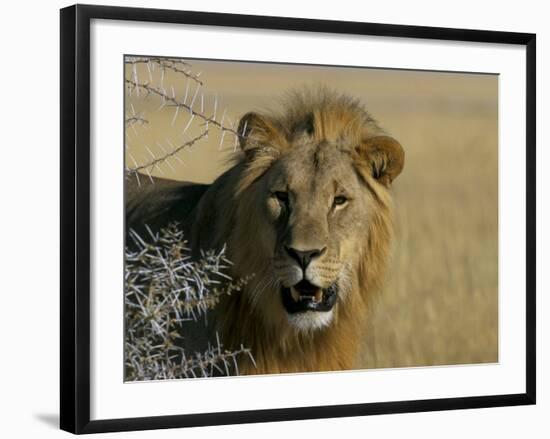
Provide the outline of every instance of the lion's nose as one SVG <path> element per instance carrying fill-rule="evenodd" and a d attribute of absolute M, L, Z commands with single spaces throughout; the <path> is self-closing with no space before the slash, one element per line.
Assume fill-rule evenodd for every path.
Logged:
<path fill-rule="evenodd" d="M 313 259 L 322 255 L 326 251 L 326 247 L 321 249 L 303 250 L 298 250 L 291 247 L 285 246 L 285 248 L 290 257 L 296 260 L 300 265 L 303 270 L 305 270 L 311 261 Z"/>

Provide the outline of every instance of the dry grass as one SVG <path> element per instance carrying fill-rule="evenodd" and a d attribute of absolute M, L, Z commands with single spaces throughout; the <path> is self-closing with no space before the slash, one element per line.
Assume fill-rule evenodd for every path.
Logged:
<path fill-rule="evenodd" d="M 245 112 L 272 105 L 273 98 L 289 88 L 304 83 L 323 83 L 361 98 L 384 127 L 402 143 L 406 151 L 405 171 L 395 182 L 397 237 L 393 261 L 387 285 L 374 303 L 365 337 L 365 351 L 357 366 L 361 368 L 415 366 L 498 362 L 498 150 L 497 78 L 493 76 L 348 69 L 192 62 L 195 71 L 202 71 L 201 79 L 206 85 L 204 99 L 207 104 L 213 102 L 213 91 L 217 92 L 221 109 L 228 107 L 227 117 L 234 123 Z M 209 182 L 221 173 L 234 146 L 228 138 L 220 150 L 219 136 L 213 135 L 191 150 L 182 152 L 183 166 L 152 171 L 167 178 Z M 156 112 L 158 104 L 130 98 L 139 113 L 143 110 L 150 122 L 137 136 L 129 130 L 128 147 L 137 158 L 147 157 L 144 144 L 154 145 L 155 140 L 182 141 L 181 131 L 186 119 L 181 115 L 172 126 L 174 112 L 166 109 Z M 201 133 L 199 126 L 190 128 L 186 134 L 190 138 Z"/>
<path fill-rule="evenodd" d="M 403 138 L 407 139 L 407 165 L 395 188 L 398 234 L 389 282 L 373 309 L 365 342 L 367 348 L 362 360 L 362 367 L 391 367 L 494 362 L 498 360 L 498 296 L 497 133 L 495 112 L 479 110 L 459 113 L 439 112 L 416 112 L 403 115 Z M 426 125 L 436 122 L 437 128 L 426 129 Z M 449 134 L 462 131 L 460 136 Z"/>

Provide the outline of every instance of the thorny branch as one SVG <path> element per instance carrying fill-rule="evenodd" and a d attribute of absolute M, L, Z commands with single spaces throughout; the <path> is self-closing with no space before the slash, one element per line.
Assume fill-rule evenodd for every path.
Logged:
<path fill-rule="evenodd" d="M 212 112 L 208 115 L 205 109 L 206 105 L 205 96 L 201 89 L 203 82 L 197 78 L 200 74 L 192 74 L 190 65 L 186 62 L 173 58 L 143 57 L 128 57 L 125 62 L 130 69 L 125 80 L 130 97 L 134 90 L 137 97 L 141 97 L 140 89 L 144 93 L 143 98 L 154 96 L 162 100 L 159 110 L 166 107 L 174 108 L 172 126 L 176 123 L 179 115 L 184 112 L 189 115 L 182 132 L 183 136 L 195 121 L 201 121 L 203 133 L 177 147 L 167 140 L 168 146 L 164 146 L 157 141 L 158 150 L 144 145 L 150 156 L 149 160 L 145 163 L 136 160 L 129 151 L 128 157 L 133 166 L 126 166 L 127 177 L 135 176 L 138 186 L 141 186 L 140 175 L 142 171 L 146 173 L 150 180 L 154 183 L 151 173 L 155 168 L 162 174 L 161 164 L 165 164 L 174 172 L 176 171 L 170 162 L 172 158 L 182 163 L 177 154 L 186 148 L 203 139 L 207 138 L 212 127 L 218 129 L 221 134 L 218 147 L 222 148 L 227 132 L 234 137 L 234 148 L 235 150 L 241 137 L 235 128 L 233 123 L 226 115 L 226 109 L 218 115 L 218 100 L 217 95 L 214 99 Z M 164 83 L 165 70 L 170 70 L 187 78 L 185 93 L 178 97 L 173 85 L 167 87 Z M 149 123 L 141 114 L 136 113 L 133 104 L 130 104 L 131 114 L 127 115 L 126 126 L 131 128 L 137 136 L 135 125 L 143 126 Z M 143 65 L 147 66 L 149 81 L 145 82 L 139 82 L 137 65 Z M 198 83 L 192 91 L 189 84 L 190 79 Z M 156 68 L 160 70 L 160 74 L 152 75 Z"/>
<path fill-rule="evenodd" d="M 201 73 L 195 74 L 192 73 L 190 64 L 176 58 L 145 57 L 126 57 L 126 63 L 130 65 L 136 65 L 143 64 L 147 66 L 148 72 L 151 78 L 153 72 L 157 66 L 164 70 L 169 70 L 182 75 L 194 81 L 199 85 L 203 85 L 203 83 L 199 78 Z"/>
<path fill-rule="evenodd" d="M 141 185 L 139 177 L 141 171 L 145 171 L 151 180 L 153 182 L 150 170 L 156 167 L 158 168 L 160 164 L 165 163 L 169 164 L 169 159 L 173 157 L 177 158 L 177 154 L 183 150 L 192 146 L 197 142 L 208 136 L 208 132 L 203 130 L 203 133 L 188 141 L 176 147 L 172 147 L 171 151 L 164 150 L 162 155 L 157 157 L 149 148 L 146 148 L 152 158 L 152 160 L 144 164 L 138 165 L 135 161 L 135 167 L 126 167 L 127 176 L 135 175 L 139 187 Z M 133 157 L 131 157 L 132 161 Z"/>
<path fill-rule="evenodd" d="M 200 324 L 199 319 L 206 320 L 208 311 L 215 307 L 223 296 L 239 292 L 252 276 L 234 281 L 229 274 L 230 262 L 225 255 L 225 250 L 202 252 L 199 260 L 192 260 L 181 229 L 174 223 L 155 234 L 145 225 L 148 235 L 146 239 L 133 230 L 128 231 L 125 258 L 125 378 L 131 381 L 181 378 L 239 374 L 238 361 L 240 357 L 247 357 L 255 364 L 251 350 L 241 345 L 239 350 L 229 351 L 224 349 L 216 333 L 216 342 L 190 355 L 183 337 L 193 337 L 188 331 L 191 325 Z M 178 116 L 184 112 L 189 115 L 181 133 L 186 139 L 173 143 L 166 138 L 167 147 L 157 141 L 158 150 L 142 144 L 149 156 L 138 164 L 127 144 L 132 139 L 126 134 L 126 157 L 134 166 L 126 165 L 126 176 L 135 176 L 140 187 L 140 173 L 145 172 L 154 183 L 151 173 L 155 168 L 162 173 L 161 165 L 165 164 L 175 171 L 171 163 L 172 159 L 183 163 L 178 154 L 208 137 L 211 127 L 220 131 L 220 150 L 227 132 L 234 135 L 235 149 L 240 137 L 224 111 L 219 118 L 217 95 L 214 99 L 211 115 L 205 112 L 205 95 L 202 90 L 203 82 L 187 62 L 174 58 L 144 57 L 126 57 L 127 76 L 125 80 L 128 95 L 145 99 L 151 96 L 161 99 L 161 108 L 169 107 L 174 109 L 172 125 L 178 120 Z M 138 130 L 152 124 L 130 101 L 125 118 L 125 127 L 131 129 L 137 139 L 141 139 Z M 165 85 L 166 72 L 172 72 L 169 78 L 181 78 L 185 81 L 183 91 L 177 94 L 173 85 Z M 192 139 L 185 134 L 193 123 L 202 122 L 202 132 Z M 138 71 L 149 78 L 147 82 L 139 82 Z"/>
<path fill-rule="evenodd" d="M 177 224 L 172 224 L 156 235 L 147 227 L 150 237 L 146 240 L 134 231 L 130 231 L 131 242 L 126 251 L 125 282 L 126 362 L 127 380 L 141 380 L 179 378 L 198 376 L 211 376 L 215 373 L 226 374 L 238 374 L 237 358 L 245 354 L 254 362 L 250 350 L 242 346 L 239 350 L 230 352 L 223 349 L 218 337 L 216 347 L 208 346 L 205 352 L 187 357 L 183 348 L 176 341 L 182 338 L 180 334 L 184 322 L 196 321 L 217 305 L 221 296 L 239 292 L 249 279 L 234 280 L 226 273 L 231 264 L 225 256 L 225 248 L 218 252 L 211 251 L 203 252 L 200 261 L 192 261 L 181 230 Z"/>
<path fill-rule="evenodd" d="M 148 83 L 140 83 L 126 77 L 125 81 L 127 85 L 131 87 L 131 89 L 142 89 L 148 93 L 148 94 L 155 95 L 161 98 L 163 102 L 162 106 L 166 106 L 169 101 L 169 106 L 177 107 L 176 109 L 182 108 L 189 111 L 191 118 L 197 117 L 203 121 L 207 130 L 210 123 L 215 126 L 223 132 L 228 132 L 240 139 L 241 136 L 236 129 L 227 127 L 223 125 L 225 117 L 225 111 L 222 115 L 221 121 L 217 121 L 217 100 L 214 105 L 214 112 L 210 117 L 198 111 L 193 108 L 194 102 L 192 101 L 188 104 L 185 99 L 182 101 L 176 99 L 175 94 L 169 95 L 166 91 L 161 88 L 152 86 Z"/>

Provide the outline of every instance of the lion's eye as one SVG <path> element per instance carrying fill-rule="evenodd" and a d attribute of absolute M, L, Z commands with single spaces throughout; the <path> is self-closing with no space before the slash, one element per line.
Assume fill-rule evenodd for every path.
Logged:
<path fill-rule="evenodd" d="M 276 191 L 274 194 L 278 200 L 284 203 L 287 203 L 288 201 L 288 193 L 286 192 L 280 191 Z"/>
<path fill-rule="evenodd" d="M 348 201 L 346 197 L 344 196 L 336 196 L 333 201 L 334 206 L 339 206 L 344 204 Z"/>

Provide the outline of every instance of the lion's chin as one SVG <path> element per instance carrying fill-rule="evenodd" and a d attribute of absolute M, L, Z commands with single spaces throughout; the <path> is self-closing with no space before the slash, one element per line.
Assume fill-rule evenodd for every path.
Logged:
<path fill-rule="evenodd" d="M 300 332 L 312 332 L 323 328 L 329 326 L 333 318 L 333 310 L 329 310 L 331 311 L 321 312 L 310 311 L 294 314 L 287 314 L 289 325 Z"/>

